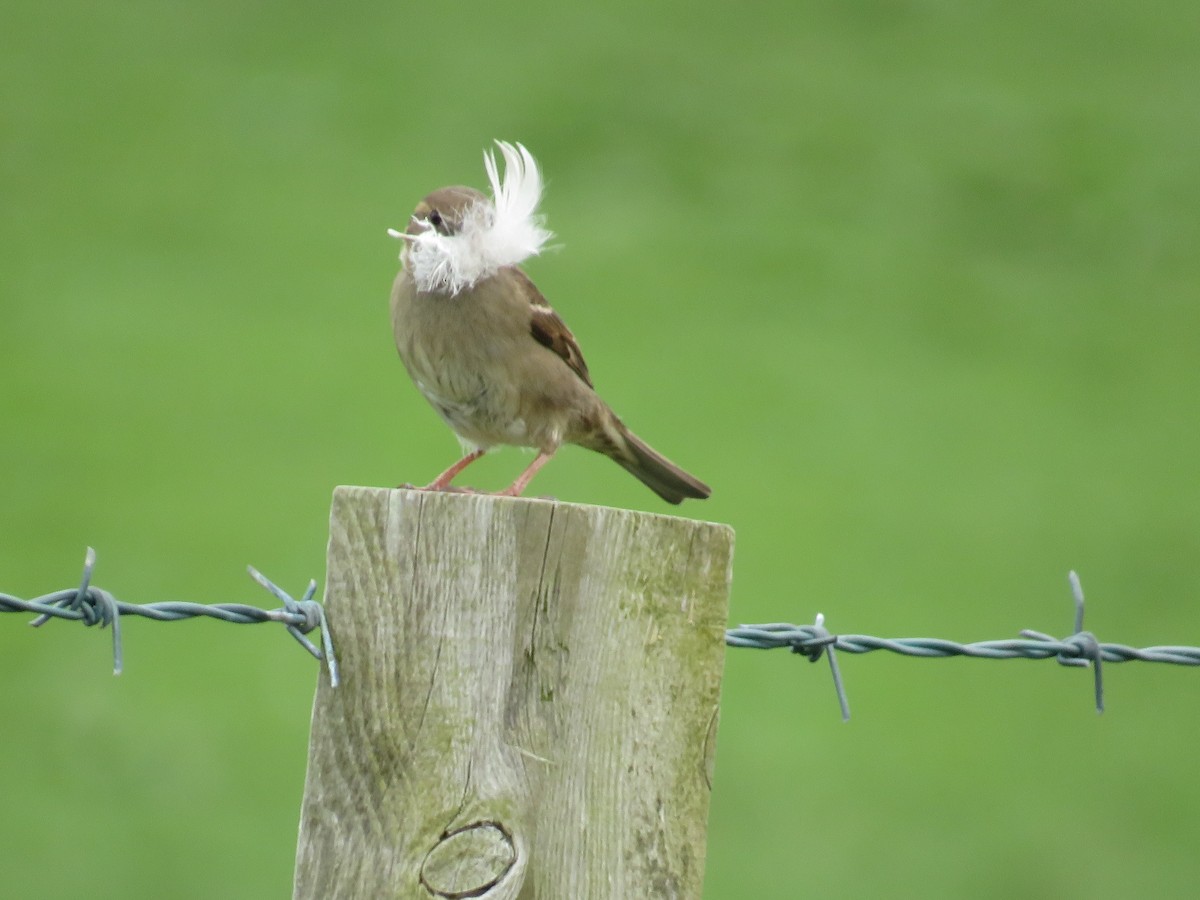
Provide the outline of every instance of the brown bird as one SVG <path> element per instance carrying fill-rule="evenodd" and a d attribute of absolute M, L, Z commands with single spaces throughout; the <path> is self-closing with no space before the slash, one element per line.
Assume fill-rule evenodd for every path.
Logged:
<path fill-rule="evenodd" d="M 417 387 L 458 437 L 466 454 L 425 488 L 445 491 L 455 476 L 495 445 L 511 445 L 536 449 L 537 457 L 502 494 L 517 497 L 564 442 L 579 445 L 610 457 L 669 503 L 710 496 L 710 488 L 656 452 L 631 432 L 595 392 L 588 369 L 574 336 L 518 264 L 539 251 L 552 236 L 536 213 L 543 189 L 537 163 L 525 147 L 496 141 L 506 163 L 502 181 L 493 155 L 485 151 L 484 160 L 493 195 L 491 199 L 473 188 L 457 186 L 438 189 L 419 202 L 404 233 L 388 230 L 405 244 L 400 256 L 403 266 L 392 288 L 391 315 L 398 354 Z"/>

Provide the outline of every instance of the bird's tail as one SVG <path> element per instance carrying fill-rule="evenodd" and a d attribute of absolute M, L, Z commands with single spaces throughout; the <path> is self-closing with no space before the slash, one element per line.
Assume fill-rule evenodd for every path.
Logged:
<path fill-rule="evenodd" d="M 618 453 L 611 455 L 615 461 L 640 480 L 663 499 L 671 504 L 678 504 L 687 498 L 703 499 L 710 496 L 712 489 L 664 457 L 627 429 L 623 428 L 627 454 Z"/>

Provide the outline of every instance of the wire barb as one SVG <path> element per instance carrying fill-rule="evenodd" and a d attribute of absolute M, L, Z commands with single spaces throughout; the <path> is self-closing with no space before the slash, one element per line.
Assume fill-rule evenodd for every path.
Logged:
<path fill-rule="evenodd" d="M 81 585 L 77 588 L 59 591 L 28 600 L 0 593 L 0 612 L 32 612 L 38 614 L 30 624 L 37 628 L 52 618 L 79 620 L 86 625 L 112 626 L 114 674 L 120 675 L 124 667 L 119 617 L 123 615 L 136 615 L 159 621 L 174 621 L 188 618 L 207 617 L 240 624 L 281 622 L 296 640 L 317 659 L 325 661 L 329 672 L 331 686 L 337 687 L 339 682 L 338 667 L 328 624 L 322 604 L 313 599 L 317 583 L 311 580 L 304 595 L 297 601 L 251 566 L 250 573 L 254 580 L 275 596 L 283 605 L 283 609 L 269 610 L 242 604 L 221 604 L 207 605 L 178 601 L 159 602 L 141 605 L 119 601 L 109 592 L 90 584 L 96 561 L 95 550 L 87 548 Z M 319 627 L 322 634 L 322 647 L 318 648 L 305 635 Z"/>
<path fill-rule="evenodd" d="M 837 639 L 824 626 L 825 616 L 819 612 L 811 629 L 813 635 L 812 648 L 807 654 L 811 662 L 816 662 L 820 656 L 823 648 L 828 659 L 835 690 L 838 699 L 843 721 L 850 721 L 850 712 L 847 695 L 845 691 L 837 661 L 835 644 Z M 801 652 L 797 648 L 793 648 L 793 652 Z"/>
<path fill-rule="evenodd" d="M 1029 629 L 1022 630 L 1019 634 L 1031 640 L 1061 644 L 1065 648 L 1055 656 L 1056 661 L 1062 666 L 1086 667 L 1090 664 L 1093 668 L 1095 705 L 1098 715 L 1104 711 L 1102 668 L 1103 648 L 1094 634 L 1083 630 L 1085 601 L 1080 579 L 1073 569 L 1068 576 L 1075 608 L 1074 631 L 1071 636 L 1060 641 L 1051 636 Z"/>

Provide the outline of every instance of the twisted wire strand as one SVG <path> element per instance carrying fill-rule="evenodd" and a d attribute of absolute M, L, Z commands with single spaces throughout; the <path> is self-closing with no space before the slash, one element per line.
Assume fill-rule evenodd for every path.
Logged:
<path fill-rule="evenodd" d="M 944 639 L 922 637 L 886 639 L 867 635 L 845 634 L 825 638 L 812 626 L 773 623 L 758 625 L 743 625 L 726 631 L 726 645 L 756 649 L 788 648 L 807 656 L 813 651 L 834 649 L 857 655 L 883 649 L 902 655 L 928 658 L 961 656 L 996 659 L 1042 659 L 1064 657 L 1086 664 L 1091 658 L 1081 659 L 1082 649 L 1078 642 L 1029 631 L 1021 632 L 1031 637 L 1024 639 L 1008 639 L 961 643 Z M 1100 643 L 1099 647 L 1103 662 L 1143 661 L 1195 666 L 1200 665 L 1200 647 L 1176 646 L 1169 645 L 1138 648 L 1112 643 Z"/>
<path fill-rule="evenodd" d="M 815 662 L 825 653 L 829 658 L 834 684 L 844 720 L 849 720 L 849 706 L 836 658 L 836 651 L 859 654 L 882 650 L 913 657 L 938 658 L 957 656 L 992 659 L 1054 659 L 1063 666 L 1091 666 L 1093 673 L 1095 707 L 1099 713 L 1104 711 L 1102 664 L 1138 661 L 1200 666 L 1200 647 L 1169 645 L 1136 648 L 1120 644 L 1102 643 L 1090 632 L 1083 630 L 1084 597 L 1080 579 L 1073 570 L 1068 576 L 1075 608 L 1074 633 L 1062 639 L 1030 629 L 1020 631 L 1021 638 L 963 643 L 943 639 L 922 637 L 889 639 L 857 634 L 833 635 L 824 627 L 824 616 L 819 614 L 814 625 L 802 626 L 785 623 L 743 625 L 725 631 L 726 646 L 756 649 L 788 649 Z"/>
<path fill-rule="evenodd" d="M 326 662 L 333 687 L 338 685 L 338 666 L 323 606 L 315 600 L 316 582 L 311 580 L 301 599 L 296 600 L 252 567 L 248 567 L 250 576 L 284 605 L 281 609 L 268 610 L 244 604 L 204 604 L 176 601 L 135 604 L 117 600 L 111 593 L 90 583 L 96 560 L 95 550 L 88 548 L 81 583 L 78 588 L 62 590 L 27 600 L 0 592 L 0 612 L 22 612 L 38 614 L 29 624 L 37 628 L 54 618 L 82 621 L 87 626 L 112 627 L 114 675 L 123 672 L 123 652 L 120 623 L 121 616 L 135 615 L 158 621 L 176 621 L 189 618 L 206 617 L 239 624 L 278 622 L 284 624 L 289 634 L 317 659 Z M 318 647 L 305 635 L 317 629 L 321 632 L 322 646 Z"/>

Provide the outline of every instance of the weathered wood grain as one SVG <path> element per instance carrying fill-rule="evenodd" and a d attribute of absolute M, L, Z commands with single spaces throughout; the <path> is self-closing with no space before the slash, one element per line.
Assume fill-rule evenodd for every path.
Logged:
<path fill-rule="evenodd" d="M 700 897 L 734 534 L 727 526 L 616 509 L 490 496 L 343 487 L 333 497 L 325 603 L 342 668 L 342 685 L 332 690 L 323 673 L 316 694 L 296 871 L 295 898 L 587 898 L 696 898 Z"/>

